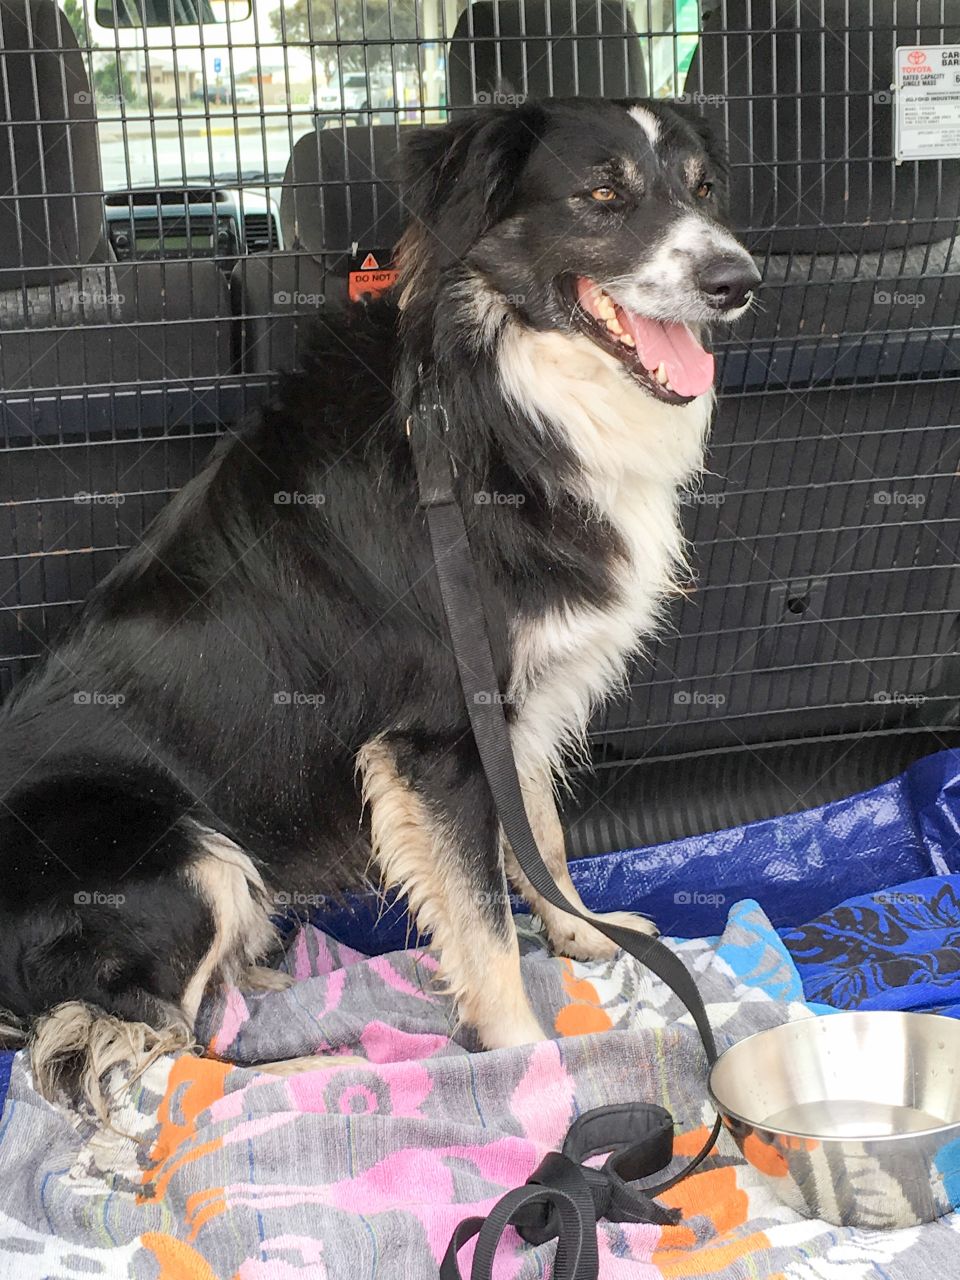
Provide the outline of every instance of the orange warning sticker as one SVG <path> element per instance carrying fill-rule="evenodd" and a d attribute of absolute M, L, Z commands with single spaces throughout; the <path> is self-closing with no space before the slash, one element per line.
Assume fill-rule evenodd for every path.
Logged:
<path fill-rule="evenodd" d="M 352 302 L 359 302 L 366 296 L 376 297 L 384 292 L 394 285 L 398 277 L 398 271 L 393 268 L 382 269 L 351 271 L 348 276 L 348 287 L 349 297 Z M 368 254 L 367 259 L 371 259 L 373 255 Z"/>

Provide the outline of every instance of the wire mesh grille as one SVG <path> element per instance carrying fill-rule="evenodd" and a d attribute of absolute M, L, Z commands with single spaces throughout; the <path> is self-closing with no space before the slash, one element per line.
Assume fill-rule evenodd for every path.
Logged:
<path fill-rule="evenodd" d="M 0 0 L 4 121 L 0 118 L 0 414 L 5 482 L 0 563 L 0 676 L 3 692 L 42 654 L 52 635 L 203 459 L 212 442 L 260 401 L 311 325 L 349 304 L 351 276 L 369 257 L 385 268 L 403 213 L 391 169 L 399 137 L 467 106 L 545 94 L 677 97 L 718 121 L 730 140 L 736 225 L 765 272 L 761 308 L 740 332 L 719 342 L 721 394 L 708 475 L 683 504 L 699 579 L 633 672 L 629 693 L 598 718 L 592 735 L 600 763 L 798 738 L 904 729 L 945 732 L 957 723 L 957 622 L 960 611 L 956 479 L 960 440 L 960 346 L 958 342 L 960 161 L 893 162 L 891 76 L 896 45 L 960 43 L 960 23 L 943 0 L 717 0 L 617 0 L 295 0 L 97 0 Z"/>

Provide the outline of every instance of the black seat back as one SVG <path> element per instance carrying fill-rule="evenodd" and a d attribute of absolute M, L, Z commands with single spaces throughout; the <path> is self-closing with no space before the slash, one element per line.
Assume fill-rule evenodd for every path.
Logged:
<path fill-rule="evenodd" d="M 399 138 L 397 128 L 387 125 L 343 130 L 322 130 L 303 135 L 293 148 L 282 188 L 280 214 L 285 242 L 316 257 L 333 277 L 331 288 L 342 293 L 336 281 L 345 282 L 349 269 L 371 253 L 388 263 L 403 226 L 404 217 L 396 171 Z"/>
<path fill-rule="evenodd" d="M 960 9 L 933 0 L 828 0 L 774 5 L 774 25 L 758 18 L 758 6 L 750 0 L 728 0 L 708 16 L 684 89 L 726 128 L 731 162 L 736 173 L 732 206 L 734 223 L 750 235 L 752 249 L 781 253 L 870 252 L 938 241 L 953 235 L 960 210 L 960 159 L 898 166 L 893 162 L 893 110 L 894 51 L 897 46 L 960 43 Z"/>
<path fill-rule="evenodd" d="M 233 272 L 232 287 L 237 309 L 242 316 L 244 370 L 253 373 L 265 373 L 294 367 L 313 327 L 330 313 L 349 304 L 366 286 L 382 288 L 389 284 L 392 253 L 403 226 L 403 211 L 394 174 L 399 139 L 395 126 L 310 131 L 297 140 L 289 159 L 281 187 L 280 216 L 285 252 L 258 255 L 239 260 Z"/>
<path fill-rule="evenodd" d="M 620 97 L 647 95 L 643 51 L 630 11 L 618 4 L 579 0 L 479 0 L 460 13 L 449 50 L 449 104 L 456 109 L 511 99 L 517 94 L 529 97 L 569 96 Z"/>
<path fill-rule="evenodd" d="M 75 33 L 63 12 L 52 0 L 0 0 L 0 117 L 4 118 L 0 149 L 0 289 L 36 286 L 72 279 L 76 267 L 103 257 L 103 207 L 99 187 L 99 158 L 93 98 Z"/>
<path fill-rule="evenodd" d="M 684 89 L 726 133 L 733 172 L 733 222 L 762 263 L 766 285 L 762 307 L 739 328 L 723 371 L 728 387 L 762 388 L 774 380 L 794 386 L 815 384 L 821 378 L 865 382 L 877 377 L 935 375 L 950 371 L 949 344 L 929 338 L 930 330 L 951 330 L 960 304 L 960 247 L 954 241 L 960 210 L 960 159 L 894 164 L 892 94 L 895 47 L 960 42 L 960 11 L 942 20 L 940 0 L 919 0 L 908 8 L 894 0 L 823 0 L 819 5 L 780 5 L 774 26 L 759 24 L 750 0 L 730 0 L 707 19 Z"/>

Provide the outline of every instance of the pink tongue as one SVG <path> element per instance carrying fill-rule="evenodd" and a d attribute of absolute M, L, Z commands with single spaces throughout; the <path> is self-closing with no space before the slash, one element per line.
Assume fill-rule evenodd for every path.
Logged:
<path fill-rule="evenodd" d="M 639 357 L 646 368 L 655 372 L 662 361 L 672 388 L 679 396 L 698 396 L 710 389 L 714 380 L 714 356 L 703 349 L 686 326 L 682 324 L 661 322 L 637 315 L 623 308 L 618 308 L 618 318 L 634 339 Z"/>

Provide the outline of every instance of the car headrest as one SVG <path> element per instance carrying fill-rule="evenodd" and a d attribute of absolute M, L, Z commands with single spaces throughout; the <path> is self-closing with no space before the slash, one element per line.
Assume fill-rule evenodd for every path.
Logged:
<path fill-rule="evenodd" d="M 71 25 L 53 0 L 0 0 L 0 271 L 0 287 L 16 287 L 17 282 L 5 273 L 31 268 L 30 283 L 54 282 L 72 277 L 76 266 L 90 262 L 100 241 L 103 227 L 103 204 L 94 102 L 81 53 Z"/>
<path fill-rule="evenodd" d="M 897 0 L 822 0 L 816 5 L 781 5 L 773 28 L 756 19 L 757 6 L 749 0 L 728 0 L 705 19 L 701 41 L 686 78 L 685 95 L 725 128 L 734 172 L 732 212 L 736 229 L 747 233 L 753 251 L 852 253 L 921 244 L 953 235 L 960 201 L 960 161 L 893 163 L 893 108 L 890 88 L 895 76 L 893 49 L 898 45 L 960 43 L 960 21 L 941 20 L 941 0 L 916 0 L 897 9 Z"/>
<path fill-rule="evenodd" d="M 537 98 L 551 96 L 646 97 L 647 87 L 643 49 L 632 19 L 623 6 L 587 0 L 480 0 L 460 14 L 449 48 L 450 106 L 460 108 L 498 101 L 500 92 Z"/>
<path fill-rule="evenodd" d="M 398 145 L 397 128 L 391 125 L 312 131 L 299 139 L 293 149 L 282 184 L 280 214 L 285 243 L 318 256 L 365 254 L 380 251 L 390 253 L 399 238 L 404 221 L 396 172 Z M 339 270 L 337 261 L 327 261 L 328 268 Z"/>

